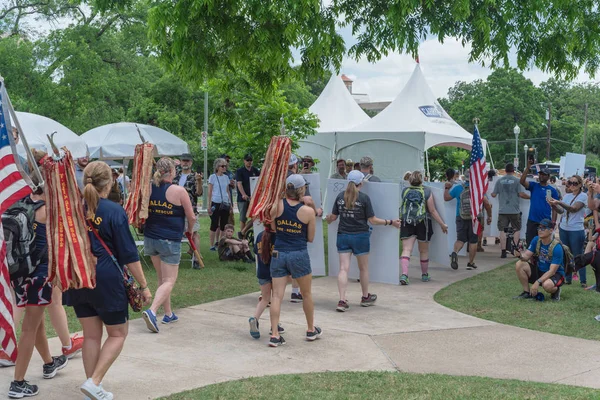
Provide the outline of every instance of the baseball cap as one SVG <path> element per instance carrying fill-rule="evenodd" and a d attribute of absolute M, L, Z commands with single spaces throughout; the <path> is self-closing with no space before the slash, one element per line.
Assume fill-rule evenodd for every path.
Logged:
<path fill-rule="evenodd" d="M 288 162 L 288 166 L 292 166 L 298 163 L 298 159 L 296 155 L 292 154 L 291 154 Z"/>
<path fill-rule="evenodd" d="M 224 153 L 225 154 L 222 154 L 219 158 L 227 159 L 228 157 L 229 159 L 232 158 L 228 155 Z"/>
<path fill-rule="evenodd" d="M 549 219 L 545 218 L 540 221 L 539 226 L 540 227 L 548 228 L 553 229 L 555 228 L 555 223 L 553 222 Z"/>
<path fill-rule="evenodd" d="M 550 174 L 550 169 L 547 167 L 542 167 L 539 172 L 539 174 L 551 175 Z"/>
<path fill-rule="evenodd" d="M 310 162 L 314 164 L 314 161 L 312 157 L 308 155 L 303 157 L 303 162 Z"/>
<path fill-rule="evenodd" d="M 291 174 L 286 180 L 286 185 L 289 184 L 293 184 L 295 189 L 297 189 L 308 185 L 308 184 L 304 178 L 304 177 L 298 174 Z"/>
<path fill-rule="evenodd" d="M 364 174 L 360 171 L 356 170 L 352 170 L 348 175 L 347 180 L 353 182 L 357 185 L 361 184 L 364 178 Z"/>
<path fill-rule="evenodd" d="M 244 156 L 244 160 L 247 161 L 253 161 L 253 158 L 251 154 L 249 153 L 248 153 Z"/>
<path fill-rule="evenodd" d="M 193 158 L 191 154 L 189 153 L 183 153 L 180 158 L 182 161 L 189 160 L 193 160 Z"/>
<path fill-rule="evenodd" d="M 349 159 L 345 160 L 346 165 L 348 165 L 353 166 L 354 164 L 353 160 L 352 159 Z"/>
<path fill-rule="evenodd" d="M 361 158 L 360 163 L 361 167 L 368 167 L 373 165 L 373 159 L 370 157 L 366 156 Z"/>

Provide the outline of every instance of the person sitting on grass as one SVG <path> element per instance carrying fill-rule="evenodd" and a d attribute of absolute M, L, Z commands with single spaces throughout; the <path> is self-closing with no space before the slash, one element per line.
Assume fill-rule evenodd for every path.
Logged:
<path fill-rule="evenodd" d="M 260 339 L 259 320 L 264 311 L 270 304 L 272 289 L 272 280 L 270 270 L 271 257 L 275 242 L 275 235 L 271 235 L 269 242 L 264 244 L 262 242 L 264 231 L 257 236 L 255 242 L 254 249 L 257 259 L 257 277 L 261 290 L 261 294 L 254 315 L 249 318 L 250 334 L 253 338 Z M 285 329 L 278 323 L 278 331 L 280 335 L 285 333 Z M 291 282 L 291 276 L 289 276 L 287 281 Z M 263 248 L 264 245 L 268 248 Z M 273 333 L 270 330 L 270 335 Z"/>
<path fill-rule="evenodd" d="M 219 261 L 233 261 L 242 260 L 248 263 L 254 263 L 255 259 L 250 251 L 248 241 L 235 239 L 233 238 L 234 226 L 230 224 L 226 224 L 224 231 L 224 237 L 221 238 L 218 244 Z"/>
<path fill-rule="evenodd" d="M 565 283 L 564 254 L 562 245 L 553 238 L 553 232 L 556 224 L 549 219 L 542 219 L 537 228 L 538 236 L 534 237 L 530 244 L 529 248 L 521 254 L 519 252 L 515 252 L 519 259 L 516 264 L 516 273 L 523 287 L 523 291 L 520 295 L 515 297 L 515 299 L 528 299 L 535 298 L 541 286 L 550 295 L 553 301 L 560 301 L 561 286 Z"/>

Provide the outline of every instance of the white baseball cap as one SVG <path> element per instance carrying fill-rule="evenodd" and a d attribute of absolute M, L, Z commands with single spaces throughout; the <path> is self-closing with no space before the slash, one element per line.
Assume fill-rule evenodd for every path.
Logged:
<path fill-rule="evenodd" d="M 361 184 L 364 178 L 364 174 L 360 171 L 356 170 L 351 170 L 347 177 L 347 180 L 353 182 L 357 185 Z"/>
<path fill-rule="evenodd" d="M 286 180 L 286 184 L 293 184 L 295 189 L 297 189 L 308 185 L 308 184 L 304 178 L 304 177 L 298 174 L 291 174 Z"/>
<path fill-rule="evenodd" d="M 298 163 L 298 159 L 296 155 L 292 154 L 291 154 L 289 159 L 288 166 L 292 166 Z"/>

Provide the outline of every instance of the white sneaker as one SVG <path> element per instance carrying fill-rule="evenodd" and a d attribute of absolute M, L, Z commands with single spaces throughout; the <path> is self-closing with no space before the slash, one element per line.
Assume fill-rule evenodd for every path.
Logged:
<path fill-rule="evenodd" d="M 113 394 L 103 389 L 101 385 L 95 385 L 90 377 L 80 388 L 81 392 L 87 396 L 91 400 L 113 400 Z"/>

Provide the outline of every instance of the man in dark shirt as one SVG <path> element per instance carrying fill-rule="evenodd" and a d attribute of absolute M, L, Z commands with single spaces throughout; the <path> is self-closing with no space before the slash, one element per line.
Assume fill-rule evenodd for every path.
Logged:
<path fill-rule="evenodd" d="M 374 170 L 373 167 L 373 159 L 370 157 L 366 156 L 361 158 L 360 163 L 360 168 L 361 172 L 365 175 L 365 181 L 374 182 L 381 182 L 381 179 L 378 177 L 373 175 Z"/>
<path fill-rule="evenodd" d="M 253 167 L 253 158 L 251 154 L 246 154 L 244 157 L 244 166 L 240 168 L 236 171 L 236 177 L 238 194 L 237 199 L 238 208 L 240 215 L 240 231 L 244 232 L 245 225 L 247 221 L 247 213 L 250 200 L 250 178 L 260 176 L 260 171 L 255 167 Z"/>

